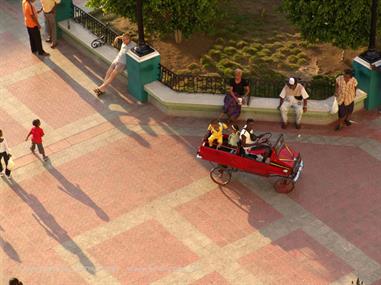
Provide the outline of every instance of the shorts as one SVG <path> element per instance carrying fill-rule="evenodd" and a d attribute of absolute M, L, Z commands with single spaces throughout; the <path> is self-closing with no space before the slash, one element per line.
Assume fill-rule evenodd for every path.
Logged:
<path fill-rule="evenodd" d="M 352 102 L 352 103 L 346 106 L 345 104 L 344 106 L 344 103 L 338 106 L 339 107 L 338 114 L 339 118 L 341 119 L 352 113 L 354 109 L 354 102 Z"/>
<path fill-rule="evenodd" d="M 120 62 L 113 62 L 110 67 L 118 72 L 122 72 L 125 69 L 126 65 Z"/>

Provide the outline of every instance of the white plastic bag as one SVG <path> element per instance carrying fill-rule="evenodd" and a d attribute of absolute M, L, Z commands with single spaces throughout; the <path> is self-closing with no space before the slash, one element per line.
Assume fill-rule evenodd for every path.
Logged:
<path fill-rule="evenodd" d="M 7 169 L 11 171 L 15 168 L 15 164 L 13 159 L 11 156 L 8 161 L 7 168 Z"/>
<path fill-rule="evenodd" d="M 336 98 L 335 96 L 330 110 L 331 115 L 332 114 L 336 114 L 338 112 L 339 106 L 338 108 L 338 103 Z"/>

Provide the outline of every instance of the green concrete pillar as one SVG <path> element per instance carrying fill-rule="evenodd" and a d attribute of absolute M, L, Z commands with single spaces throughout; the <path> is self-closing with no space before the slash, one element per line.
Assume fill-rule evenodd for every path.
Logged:
<path fill-rule="evenodd" d="M 61 21 L 66 20 L 73 18 L 73 4 L 72 0 L 61 0 L 60 4 L 57 5 L 56 10 L 56 21 L 57 23 Z M 58 28 L 58 24 L 57 27 L 57 36 L 60 37 L 62 36 L 62 31 Z"/>
<path fill-rule="evenodd" d="M 144 56 L 140 57 L 135 54 L 131 49 L 127 54 L 127 61 L 128 83 L 128 89 L 129 93 L 135 97 L 138 101 L 143 102 L 147 102 L 148 98 L 148 94 L 144 89 L 144 85 L 150 83 L 159 79 L 160 67 L 159 69 L 160 59 L 160 54 L 156 51 Z"/>
<path fill-rule="evenodd" d="M 373 70 L 368 62 L 364 60 L 357 56 L 353 61 L 353 68 L 355 72 L 355 76 L 359 83 L 358 88 L 366 92 L 368 96 L 365 102 L 365 108 L 368 110 L 372 110 L 378 108 L 381 104 L 381 74 L 379 71 Z M 374 64 L 378 65 L 377 66 L 381 64 L 381 60 L 380 60 Z"/>

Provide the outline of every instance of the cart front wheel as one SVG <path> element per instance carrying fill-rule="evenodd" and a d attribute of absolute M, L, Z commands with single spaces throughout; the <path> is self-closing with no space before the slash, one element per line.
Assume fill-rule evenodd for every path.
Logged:
<path fill-rule="evenodd" d="M 220 185 L 225 185 L 229 183 L 231 179 L 231 173 L 229 169 L 225 167 L 221 166 L 217 166 L 210 171 L 210 176 L 212 180 L 216 183 Z"/>
<path fill-rule="evenodd" d="M 281 178 L 277 180 L 274 185 L 275 190 L 279 193 L 289 193 L 294 189 L 295 185 L 294 181 L 292 179 L 288 178 Z"/>

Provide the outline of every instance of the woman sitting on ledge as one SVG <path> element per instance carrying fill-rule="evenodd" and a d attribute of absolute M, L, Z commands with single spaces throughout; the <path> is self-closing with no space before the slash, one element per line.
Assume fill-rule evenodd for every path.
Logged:
<path fill-rule="evenodd" d="M 250 91 L 249 81 L 242 78 L 242 70 L 236 68 L 235 73 L 235 78 L 230 80 L 230 87 L 227 95 L 225 96 L 224 101 L 223 113 L 220 115 L 220 119 L 226 114 L 228 117 L 229 121 L 233 122 L 233 123 L 237 120 L 240 115 L 241 111 L 241 107 L 243 103 L 243 95 L 247 98 Z"/>

